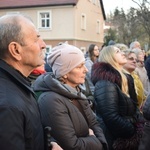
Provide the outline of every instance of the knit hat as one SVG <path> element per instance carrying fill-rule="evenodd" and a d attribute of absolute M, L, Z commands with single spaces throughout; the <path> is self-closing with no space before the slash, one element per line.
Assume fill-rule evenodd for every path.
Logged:
<path fill-rule="evenodd" d="M 76 47 L 65 43 L 60 45 L 59 45 L 53 48 L 51 52 L 48 56 L 47 60 L 48 64 L 52 67 L 53 72 L 56 78 L 59 78 L 65 75 L 71 71 L 73 69 L 83 62 L 85 61 L 84 55 L 82 51 Z"/>

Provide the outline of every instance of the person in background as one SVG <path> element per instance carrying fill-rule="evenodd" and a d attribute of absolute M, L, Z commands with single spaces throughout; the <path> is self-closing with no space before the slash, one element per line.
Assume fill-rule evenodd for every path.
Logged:
<path fill-rule="evenodd" d="M 144 62 L 145 62 L 147 58 L 146 51 L 143 49 L 141 49 L 143 53 L 144 57 Z"/>
<path fill-rule="evenodd" d="M 139 42 L 137 41 L 135 41 L 131 43 L 130 46 L 130 50 L 134 49 L 135 48 L 141 49 L 141 46 Z"/>
<path fill-rule="evenodd" d="M 52 51 L 48 57 L 48 63 L 52 68 L 54 74 L 48 73 L 44 74 L 37 78 L 33 85 L 33 88 L 35 92 L 43 91 L 38 100 L 39 107 L 41 114 L 42 121 L 44 126 L 50 126 L 52 129 L 51 134 L 61 147 L 65 150 L 80 150 L 78 149 L 85 150 L 107 150 L 107 143 L 102 130 L 99 125 L 93 112 L 90 107 L 90 105 L 85 95 L 81 91 L 79 85 L 84 83 L 86 74 L 88 70 L 85 66 L 85 58 L 83 53 L 81 50 L 74 46 L 64 43 L 53 48 Z"/>
<path fill-rule="evenodd" d="M 128 46 L 122 43 L 116 43 L 114 46 L 118 48 L 122 51 L 124 51 L 128 50 Z"/>
<path fill-rule="evenodd" d="M 32 84 L 33 84 L 33 83 L 36 79 L 36 78 L 42 74 L 46 73 L 44 66 L 44 64 L 36 68 L 30 73 L 29 77 L 28 77 Z"/>
<path fill-rule="evenodd" d="M 123 71 L 123 67 L 127 62 L 127 60 L 125 54 L 118 48 L 114 46 L 107 46 L 102 49 L 98 59 L 98 62 L 93 65 L 92 70 L 91 77 L 92 81 L 95 86 L 94 99 L 95 97 L 96 105 L 96 114 L 106 137 L 106 139 L 109 145 L 109 149 L 112 150 L 114 149 L 115 143 L 114 143 L 117 139 L 122 138 L 123 140 L 128 139 L 129 139 L 136 134 L 135 125 L 136 121 L 135 116 L 137 116 L 137 109 L 138 109 L 136 101 L 130 98 L 128 91 L 128 81 L 126 76 Z M 135 145 L 136 149 L 139 145 Z"/>
<path fill-rule="evenodd" d="M 48 65 L 47 60 L 47 58 L 48 54 L 46 52 L 45 56 L 45 60 L 44 69 L 46 72 L 52 72 L 52 68 Z"/>
<path fill-rule="evenodd" d="M 145 68 L 147 72 L 147 75 L 150 83 L 150 50 L 146 52 L 146 57 L 147 57 L 145 61 Z"/>
<path fill-rule="evenodd" d="M 144 49 L 141 48 L 141 44 L 137 41 L 135 41 L 131 43 L 130 46 L 130 50 L 137 49 L 141 49 L 143 53 L 144 57 L 144 62 L 147 58 L 146 53 Z"/>
<path fill-rule="evenodd" d="M 142 83 L 139 77 L 135 72 L 134 70 L 136 69 L 137 58 L 135 53 L 134 52 L 130 50 L 128 50 L 124 51 L 125 54 L 127 59 L 127 63 L 122 67 L 126 70 L 126 74 L 129 76 L 132 76 L 134 80 L 133 81 L 131 77 L 128 84 L 130 89 L 130 87 L 134 90 L 129 90 L 130 94 L 129 92 L 131 98 L 136 100 L 136 98 L 138 102 L 138 106 L 140 109 L 142 105 L 145 100 L 146 96 L 144 94 L 144 88 Z M 134 94 L 135 95 L 135 91 L 136 92 L 136 96 L 135 96 L 131 96 Z"/>
<path fill-rule="evenodd" d="M 116 43 L 114 40 L 110 40 L 108 43 L 108 46 L 113 45 L 117 44 Z"/>
<path fill-rule="evenodd" d="M 87 83 L 89 86 L 92 93 L 93 95 L 94 91 L 94 86 L 92 82 L 91 81 L 91 73 L 92 65 L 96 62 L 99 55 L 100 54 L 98 46 L 95 44 L 91 44 L 88 49 L 88 57 L 86 58 L 85 65 L 87 67 L 88 71 L 86 77 L 88 83 Z"/>
<path fill-rule="evenodd" d="M 147 97 L 143 106 L 143 115 L 146 120 L 143 131 L 142 139 L 141 140 L 138 150 L 148 150 L 150 147 L 150 93 Z"/>
<path fill-rule="evenodd" d="M 44 57 L 43 53 L 46 46 L 44 42 L 41 38 L 39 34 L 31 20 L 27 17 L 23 15 L 19 14 L 8 14 L 0 17 L 0 75 L 0 149 L 5 150 L 44 150 L 44 136 L 39 109 L 36 102 L 34 92 L 30 86 L 30 82 L 28 79 L 29 74 L 31 73 L 33 69 L 44 64 Z M 58 144 L 54 142 L 51 142 L 54 150 L 62 150 Z"/>
<path fill-rule="evenodd" d="M 147 72 L 144 65 L 144 56 L 142 50 L 138 48 L 135 48 L 131 50 L 136 54 L 137 60 L 137 66 L 135 70 L 135 71 L 139 77 L 142 83 L 144 88 L 144 92 L 145 96 L 147 96 L 149 92 L 150 88 L 150 85 L 148 77 Z"/>

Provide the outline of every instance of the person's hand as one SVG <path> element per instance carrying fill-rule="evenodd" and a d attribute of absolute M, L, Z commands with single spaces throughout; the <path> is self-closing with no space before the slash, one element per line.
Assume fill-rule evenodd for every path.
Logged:
<path fill-rule="evenodd" d="M 52 150 L 64 150 L 55 142 L 51 142 L 52 148 Z"/>
<path fill-rule="evenodd" d="M 92 129 L 89 128 L 89 135 L 94 135 L 95 137 L 95 135 Z"/>

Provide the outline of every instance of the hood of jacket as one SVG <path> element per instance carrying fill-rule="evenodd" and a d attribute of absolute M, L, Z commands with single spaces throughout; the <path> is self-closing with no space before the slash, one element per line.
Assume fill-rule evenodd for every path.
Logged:
<path fill-rule="evenodd" d="M 86 99 L 85 95 L 82 93 L 80 87 L 77 88 L 79 88 L 79 92 L 78 92 L 73 88 L 69 86 L 66 84 L 61 83 L 60 81 L 56 79 L 54 75 L 50 72 L 47 72 L 47 73 L 40 75 L 35 81 L 32 86 L 33 86 L 33 90 L 36 92 L 51 92 L 49 91 L 54 92 L 70 99 Z"/>
<path fill-rule="evenodd" d="M 100 80 L 105 80 L 109 81 L 113 83 L 116 83 L 121 89 L 121 76 L 119 72 L 113 67 L 112 66 L 111 64 L 103 62 L 98 62 L 94 64 L 93 63 L 91 75 L 91 79 L 94 85 Z"/>

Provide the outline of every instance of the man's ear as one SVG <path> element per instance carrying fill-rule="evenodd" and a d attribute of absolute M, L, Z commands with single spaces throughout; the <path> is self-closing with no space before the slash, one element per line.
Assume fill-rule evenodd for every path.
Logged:
<path fill-rule="evenodd" d="M 17 60 L 21 60 L 21 54 L 20 56 L 21 46 L 20 47 L 19 43 L 15 42 L 11 42 L 8 47 L 9 52 L 12 57 Z"/>

